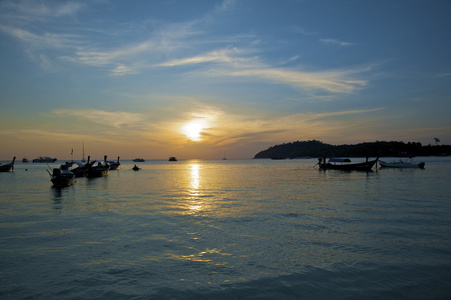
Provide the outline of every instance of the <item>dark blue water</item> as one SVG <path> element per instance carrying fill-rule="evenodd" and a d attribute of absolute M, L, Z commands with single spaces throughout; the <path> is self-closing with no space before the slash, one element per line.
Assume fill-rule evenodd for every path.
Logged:
<path fill-rule="evenodd" d="M 118 171 L 110 171 L 107 177 L 94 179 L 80 178 L 74 186 L 59 189 L 52 187 L 44 164 L 17 163 L 14 173 L 0 173 L 0 299 L 396 299 L 451 299 L 451 201 L 450 192 L 451 158 L 416 158 L 426 161 L 426 169 L 383 169 L 367 172 L 320 171 L 313 167 L 315 160 L 177 161 L 150 161 L 140 164 L 141 172 L 132 171 L 133 162 L 126 160 Z"/>

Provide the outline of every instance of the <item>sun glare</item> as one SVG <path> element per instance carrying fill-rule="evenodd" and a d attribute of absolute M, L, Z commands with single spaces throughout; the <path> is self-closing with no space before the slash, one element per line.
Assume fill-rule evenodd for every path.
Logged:
<path fill-rule="evenodd" d="M 187 123 L 181 128 L 181 132 L 189 138 L 190 140 L 195 141 L 200 141 L 201 139 L 201 133 L 206 127 L 206 121 L 203 119 L 197 119 L 191 121 Z"/>

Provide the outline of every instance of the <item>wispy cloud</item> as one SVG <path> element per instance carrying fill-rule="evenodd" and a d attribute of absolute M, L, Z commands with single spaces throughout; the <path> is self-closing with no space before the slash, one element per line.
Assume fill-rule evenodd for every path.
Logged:
<path fill-rule="evenodd" d="M 80 40 L 80 36 L 72 34 L 62 34 L 50 33 L 46 32 L 41 34 L 34 33 L 28 30 L 16 27 L 9 26 L 5 26 L 0 24 L 0 30 L 14 37 L 27 44 L 30 50 L 54 49 L 69 48 L 78 48 L 84 44 Z"/>
<path fill-rule="evenodd" d="M 218 6 L 218 10 L 221 12 L 228 11 L 232 9 L 236 3 L 236 0 L 223 0 L 223 2 Z"/>
<path fill-rule="evenodd" d="M 66 17 L 70 15 L 74 15 L 80 11 L 83 5 L 79 2 L 71 1 L 64 3 L 55 3 L 55 5 L 47 5 L 41 1 L 25 0 L 19 1 L 4 1 L 0 3 L 0 11 L 4 12 L 0 14 L 3 18 L 7 18 L 16 22 L 23 22 L 48 21 L 48 18 L 62 17 Z"/>
<path fill-rule="evenodd" d="M 236 76 L 243 76 L 261 78 L 274 82 L 283 83 L 296 87 L 301 88 L 318 89 L 327 91 L 333 93 L 350 93 L 366 85 L 368 83 L 364 80 L 362 80 L 351 78 L 351 71 L 345 72 L 341 71 L 311 72 L 312 73 L 300 71 L 270 68 L 269 69 L 247 70 L 234 71 L 229 73 L 229 75 Z"/>
<path fill-rule="evenodd" d="M 293 30 L 295 33 L 299 33 L 303 35 L 317 35 L 318 33 L 313 31 L 309 31 L 301 27 L 297 26 L 293 28 Z"/>
<path fill-rule="evenodd" d="M 341 41 L 335 39 L 329 38 L 325 39 L 319 39 L 319 41 L 323 42 L 323 43 L 331 45 L 344 46 L 349 46 L 354 45 L 353 43 Z"/>
<path fill-rule="evenodd" d="M 216 62 L 225 63 L 236 66 L 245 64 L 247 65 L 251 63 L 253 59 L 252 58 L 240 57 L 239 54 L 245 52 L 234 48 L 232 49 L 226 49 L 216 50 L 195 56 L 180 59 L 176 59 L 161 63 L 156 65 L 162 67 L 172 67 L 184 65 L 191 65 L 204 63 L 209 62 Z"/>
<path fill-rule="evenodd" d="M 52 114 L 58 115 L 69 116 L 73 116 L 82 119 L 87 120 L 91 122 L 99 124 L 113 127 L 118 128 L 125 128 L 142 124 L 147 118 L 145 115 L 135 113 L 123 112 L 113 112 L 98 110 L 75 110 L 61 109 L 59 110 L 54 110 Z"/>
<path fill-rule="evenodd" d="M 159 64 L 159 66 L 166 67 L 172 67 L 182 65 L 191 65 L 200 64 L 208 62 L 215 62 L 224 64 L 225 66 L 218 66 L 215 70 L 209 69 L 208 76 L 223 76 L 248 77 L 280 84 L 286 84 L 298 88 L 316 89 L 323 90 L 333 93 L 350 93 L 365 86 L 368 82 L 362 79 L 354 78 L 356 74 L 368 71 L 368 67 L 359 69 L 337 70 L 331 70 L 319 72 L 308 72 L 299 70 L 276 68 L 261 63 L 254 57 L 249 58 L 238 56 L 231 56 L 241 52 L 235 49 L 231 50 L 227 49 L 210 52 L 197 56 L 174 60 Z"/>

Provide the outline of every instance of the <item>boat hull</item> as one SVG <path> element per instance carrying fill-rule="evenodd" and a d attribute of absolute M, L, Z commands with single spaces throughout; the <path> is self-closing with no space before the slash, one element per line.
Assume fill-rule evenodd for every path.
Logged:
<path fill-rule="evenodd" d="M 0 165 L 0 172 L 10 172 L 12 170 L 13 166 L 14 165 L 8 164 L 6 165 Z"/>
<path fill-rule="evenodd" d="M 87 170 L 87 177 L 92 178 L 96 177 L 100 177 L 107 176 L 109 168 L 107 167 L 92 167 Z"/>
<path fill-rule="evenodd" d="M 396 162 L 389 163 L 381 161 L 379 161 L 379 163 L 381 167 L 390 168 L 419 168 L 423 169 L 425 165 L 425 163 L 423 162 L 417 164 L 415 163 Z"/>
<path fill-rule="evenodd" d="M 11 172 L 9 171 L 14 170 L 14 165 L 16 158 L 17 157 L 14 157 L 11 163 L 10 163 L 3 165 L 0 164 L 0 172 Z"/>
<path fill-rule="evenodd" d="M 69 171 L 62 171 L 59 169 L 54 169 L 51 177 L 51 181 L 55 187 L 62 187 L 69 186 L 75 183 L 75 175 L 73 172 Z"/>
<path fill-rule="evenodd" d="M 356 163 L 352 164 L 353 163 L 345 164 L 341 164 L 323 163 L 319 163 L 319 168 L 325 170 L 330 169 L 334 170 L 351 171 L 370 171 L 375 164 L 379 160 L 377 159 L 374 160 L 360 163 Z"/>

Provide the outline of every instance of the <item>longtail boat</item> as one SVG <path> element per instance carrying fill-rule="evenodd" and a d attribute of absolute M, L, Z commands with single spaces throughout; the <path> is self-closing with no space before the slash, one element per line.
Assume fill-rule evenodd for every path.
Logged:
<path fill-rule="evenodd" d="M 378 160 L 378 157 L 374 160 L 368 160 L 368 157 L 365 162 L 357 163 L 351 163 L 351 160 L 347 158 L 346 159 L 336 158 L 330 158 L 328 163 L 327 161 L 326 163 L 326 158 L 319 158 L 318 161 L 319 168 L 324 170 L 328 169 L 348 171 L 370 171 L 374 165 L 375 165 Z"/>

